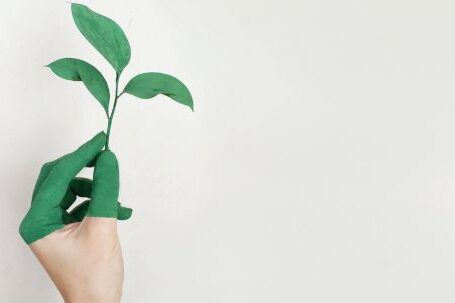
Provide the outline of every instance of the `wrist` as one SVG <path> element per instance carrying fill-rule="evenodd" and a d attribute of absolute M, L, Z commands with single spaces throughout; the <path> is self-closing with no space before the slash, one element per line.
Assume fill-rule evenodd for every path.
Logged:
<path fill-rule="evenodd" d="M 64 302 L 67 303 L 118 303 L 122 302 L 120 297 L 106 296 L 93 296 L 80 295 L 65 299 L 64 297 Z"/>
<path fill-rule="evenodd" d="M 64 300 L 65 303 L 119 303 L 121 302 L 120 299 L 116 300 L 107 300 L 103 298 L 97 299 L 90 299 L 82 298 L 78 298 L 76 299 L 68 300 Z"/>

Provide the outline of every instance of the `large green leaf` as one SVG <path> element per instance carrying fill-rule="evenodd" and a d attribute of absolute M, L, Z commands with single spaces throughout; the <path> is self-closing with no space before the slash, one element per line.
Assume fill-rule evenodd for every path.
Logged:
<path fill-rule="evenodd" d="M 110 19 L 93 11 L 86 6 L 73 3 L 71 7 L 74 21 L 79 30 L 84 36 L 106 59 L 114 68 L 119 75 L 129 62 L 131 55 L 131 51 L 129 43 L 123 31 L 117 23 Z"/>
<path fill-rule="evenodd" d="M 82 81 L 90 92 L 99 102 L 107 113 L 108 111 L 110 95 L 108 85 L 102 74 L 93 66 L 85 61 L 73 58 L 62 58 L 47 65 L 55 74 L 64 79 L 75 81 Z"/>
<path fill-rule="evenodd" d="M 158 94 L 162 94 L 167 96 L 180 103 L 190 107 L 193 111 L 193 100 L 189 90 L 181 81 L 174 77 L 166 74 L 150 72 L 148 73 L 139 74 L 129 81 L 124 90 L 124 92 L 135 96 L 144 99 L 152 98 Z"/>

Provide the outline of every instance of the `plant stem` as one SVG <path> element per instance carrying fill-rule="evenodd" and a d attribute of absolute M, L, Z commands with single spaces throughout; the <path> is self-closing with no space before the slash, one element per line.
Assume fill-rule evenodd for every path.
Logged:
<path fill-rule="evenodd" d="M 108 116 L 107 136 L 105 148 L 106 151 L 109 151 L 109 142 L 112 124 L 113 119 L 115 112 L 118 100 L 121 95 L 118 94 L 118 86 L 120 75 L 119 73 L 116 73 L 115 92 L 115 96 L 114 103 L 110 116 Z"/>

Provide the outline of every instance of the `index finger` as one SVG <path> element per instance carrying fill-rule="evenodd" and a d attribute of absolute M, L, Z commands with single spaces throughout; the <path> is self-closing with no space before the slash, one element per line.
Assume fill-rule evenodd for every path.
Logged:
<path fill-rule="evenodd" d="M 65 194 L 68 186 L 72 179 L 93 159 L 98 155 L 103 148 L 106 142 L 106 135 L 101 131 L 90 140 L 75 151 L 62 157 L 53 167 L 46 178 L 41 184 L 39 192 L 37 192 L 33 202 L 36 204 L 46 204 L 52 207 L 58 206 Z"/>
<path fill-rule="evenodd" d="M 106 136 L 104 132 L 100 132 L 89 141 L 73 152 L 62 157 L 54 166 L 47 177 L 43 182 L 40 189 L 35 198 L 37 204 L 40 201 L 47 201 L 48 204 L 51 200 L 53 205 L 58 205 L 65 194 L 69 183 L 87 164 L 91 160 L 97 156 L 103 148 L 106 141 Z"/>

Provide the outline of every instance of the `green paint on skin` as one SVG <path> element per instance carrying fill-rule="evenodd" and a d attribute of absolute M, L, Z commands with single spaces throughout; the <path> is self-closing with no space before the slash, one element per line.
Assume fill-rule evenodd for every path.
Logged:
<path fill-rule="evenodd" d="M 102 131 L 75 151 L 56 160 L 45 164 L 42 168 L 35 186 L 31 206 L 27 214 L 22 221 L 19 230 L 22 237 L 26 243 L 30 244 L 61 228 L 66 224 L 81 221 L 85 216 L 98 217 L 107 217 L 123 219 L 127 219 L 131 216 L 132 210 L 121 206 L 118 201 L 119 185 L 118 163 L 114 153 L 102 151 L 106 141 L 106 136 Z M 95 159 L 94 182 L 88 179 L 75 177 L 79 172 Z M 77 196 L 92 198 L 76 208 L 68 214 L 67 209 L 73 204 Z"/>

